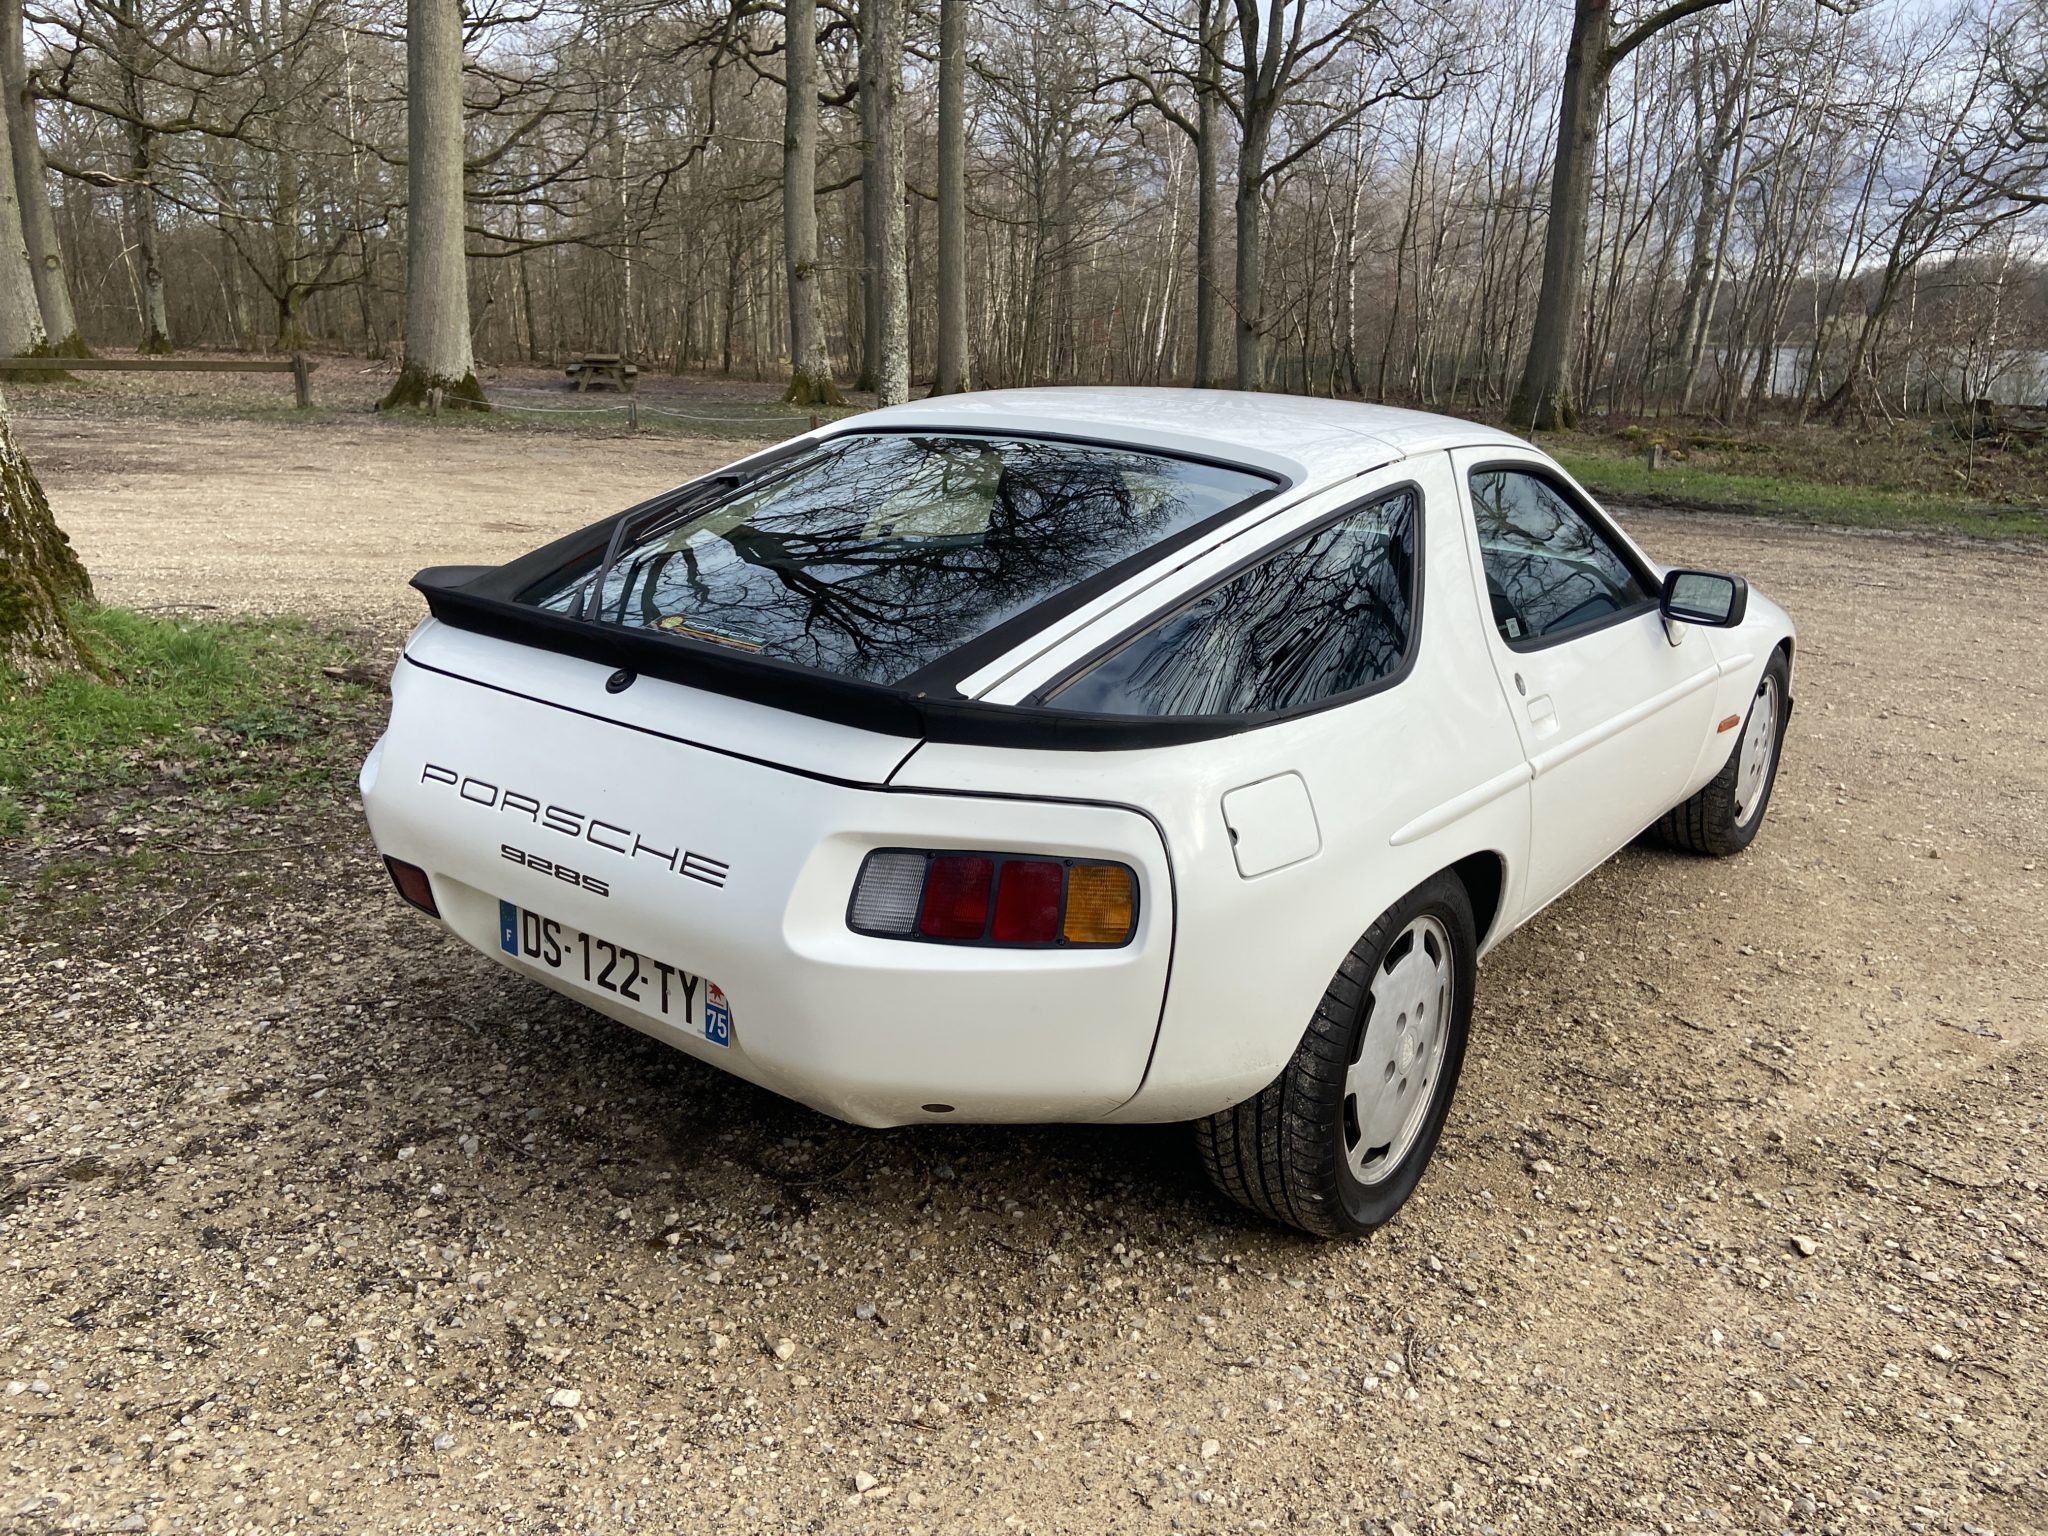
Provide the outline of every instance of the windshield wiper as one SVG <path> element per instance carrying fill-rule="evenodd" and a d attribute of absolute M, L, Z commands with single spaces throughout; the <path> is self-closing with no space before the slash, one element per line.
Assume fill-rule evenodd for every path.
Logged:
<path fill-rule="evenodd" d="M 601 621 L 602 594 L 610 573 L 615 565 L 629 531 L 637 537 L 657 519 L 685 514 L 695 509 L 714 492 L 730 492 L 746 482 L 746 477 L 725 472 L 686 488 L 674 499 L 650 509 L 638 517 L 623 513 L 615 524 L 603 556 L 574 608 L 577 616 L 587 621 Z"/>
<path fill-rule="evenodd" d="M 723 498 L 745 486 L 760 489 L 792 473 L 819 450 L 819 445 L 802 438 L 781 445 L 780 449 L 754 457 L 751 473 L 721 472 L 684 488 L 672 499 L 648 508 L 638 516 L 625 512 L 616 523 L 598 567 L 570 610 L 584 621 L 602 621 L 602 592 L 629 534 L 636 538 L 649 537 L 707 509 L 706 502 Z M 625 605 L 619 605 L 622 620 Z"/>

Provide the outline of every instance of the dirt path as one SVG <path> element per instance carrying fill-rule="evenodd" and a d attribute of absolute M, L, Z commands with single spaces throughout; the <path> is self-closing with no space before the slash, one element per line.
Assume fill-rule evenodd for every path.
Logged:
<path fill-rule="evenodd" d="M 425 607 L 405 584 L 417 569 L 432 564 L 496 563 L 751 451 L 747 442 L 430 429 L 361 418 L 344 422 L 113 420 L 68 415 L 23 418 L 16 428 L 58 515 L 91 570 L 102 600 L 132 606 L 189 605 L 233 611 L 314 613 L 383 625 L 409 624 Z"/>
<path fill-rule="evenodd" d="M 243 895 L 165 891 L 148 919 L 76 934 L 21 930 L 0 971 L 0 1339 L 0 1528 L 405 1531 L 1900 1531 L 2028 1533 L 2048 1528 L 2048 1209 L 2048 691 L 2037 615 L 2048 605 L 2048 560 L 2014 550 L 1659 515 L 1629 519 L 1659 555 L 1742 569 L 1799 617 L 1798 707 L 1769 826 L 1750 855 L 1725 865 L 1632 848 L 1501 948 L 1483 970 L 1471 1058 L 1439 1160 L 1404 1217 L 1369 1244 L 1317 1247 L 1242 1218 L 1208 1194 L 1176 1129 L 852 1130 L 728 1080 L 512 979 L 396 905 L 347 806 L 282 807 L 264 839 L 223 838 L 219 857 Z M 23 431 L 109 598 L 311 608 L 404 624 L 415 610 L 399 582 L 423 562 L 501 557 L 733 450 L 381 434 L 370 425 L 303 432 L 274 473 L 275 430 L 179 435 L 138 470 L 89 429 L 42 437 Z"/>

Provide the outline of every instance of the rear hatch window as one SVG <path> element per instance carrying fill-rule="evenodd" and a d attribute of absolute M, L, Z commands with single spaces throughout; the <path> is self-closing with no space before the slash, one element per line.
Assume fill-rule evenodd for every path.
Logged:
<path fill-rule="evenodd" d="M 718 498 L 692 498 L 673 515 L 652 514 L 628 529 L 596 595 L 597 560 L 586 560 L 528 586 L 517 600 L 548 611 L 669 634 L 870 683 L 898 685 L 1016 618 L 1274 488 L 1272 480 L 1252 472 L 1158 454 L 1064 440 L 934 433 L 864 433 L 837 437 Z"/>

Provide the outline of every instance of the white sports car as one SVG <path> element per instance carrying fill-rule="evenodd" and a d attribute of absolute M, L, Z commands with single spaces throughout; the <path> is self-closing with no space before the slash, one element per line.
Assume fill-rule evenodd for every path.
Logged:
<path fill-rule="evenodd" d="M 1745 848 L 1765 815 L 1791 700 L 1792 625 L 1735 576 L 1659 569 L 1550 458 L 1510 435 L 1445 417 L 1320 400 L 1214 392 L 1064 389 L 980 393 L 877 411 L 776 446 L 498 567 L 433 568 L 414 579 L 431 608 L 395 672 L 391 722 L 360 775 L 371 830 L 402 896 L 507 967 L 749 1081 L 865 1127 L 925 1121 L 1195 1121 L 1198 1151 L 1224 1193 L 1318 1235 L 1360 1234 L 1389 1219 L 1415 1186 L 1441 1132 L 1463 1058 L 1478 957 L 1654 822 L 1682 848 L 1723 856 Z"/>

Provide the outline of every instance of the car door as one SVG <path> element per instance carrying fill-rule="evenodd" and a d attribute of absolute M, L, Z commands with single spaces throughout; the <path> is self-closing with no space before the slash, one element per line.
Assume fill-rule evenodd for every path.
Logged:
<path fill-rule="evenodd" d="M 1711 727 L 1717 666 L 1711 647 L 1681 627 L 1668 631 L 1658 609 L 1658 573 L 1567 480 L 1542 459 L 1477 449 L 1454 454 L 1483 612 L 1489 615 L 1488 646 L 1532 771 L 1532 828 L 1525 902 L 1530 911 L 1556 896 L 1643 830 L 1680 798 Z"/>

